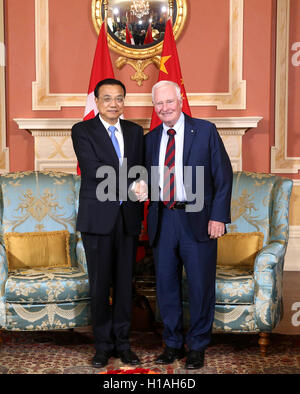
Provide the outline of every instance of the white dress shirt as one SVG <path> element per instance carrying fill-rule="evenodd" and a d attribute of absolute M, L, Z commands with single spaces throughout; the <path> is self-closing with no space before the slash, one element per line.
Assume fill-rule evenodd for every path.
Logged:
<path fill-rule="evenodd" d="M 186 195 L 184 186 L 183 181 L 183 157 L 184 135 L 184 115 L 182 112 L 176 124 L 172 127 L 176 132 L 175 137 L 175 174 L 176 190 L 175 201 L 186 201 Z M 167 145 L 169 137 L 167 131 L 171 128 L 163 123 L 163 128 L 161 141 L 160 145 L 159 160 L 159 178 L 160 194 L 160 198 L 163 202 L 163 190 L 164 168 L 164 164 Z"/>
<path fill-rule="evenodd" d="M 124 155 L 124 140 L 122 131 L 119 119 L 118 119 L 117 123 L 113 126 L 118 130 L 115 131 L 115 135 L 117 139 L 119 144 L 122 161 L 123 163 Z M 102 118 L 99 113 L 99 117 L 104 126 L 108 133 L 110 138 L 111 138 L 111 133 L 108 129 L 111 125 Z"/>

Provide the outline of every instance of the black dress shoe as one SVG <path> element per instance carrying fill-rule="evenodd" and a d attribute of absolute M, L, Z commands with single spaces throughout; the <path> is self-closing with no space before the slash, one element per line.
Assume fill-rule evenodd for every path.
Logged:
<path fill-rule="evenodd" d="M 110 351 L 101 350 L 97 350 L 95 355 L 92 360 L 92 366 L 96 368 L 101 368 L 107 365 L 108 363 L 109 358 L 112 356 L 112 352 Z"/>
<path fill-rule="evenodd" d="M 158 357 L 155 361 L 157 364 L 164 364 L 162 365 L 172 364 L 176 359 L 178 360 L 184 357 L 185 355 L 185 353 L 184 348 L 182 348 L 178 349 L 166 346 L 166 347 L 163 353 L 160 355 Z"/>
<path fill-rule="evenodd" d="M 204 365 L 204 354 L 205 354 L 204 350 L 200 351 L 192 350 L 190 350 L 187 356 L 185 367 L 187 369 L 199 369 L 203 367 Z"/>
<path fill-rule="evenodd" d="M 130 349 L 125 349 L 127 350 L 122 350 L 117 352 L 117 355 L 121 360 L 124 364 L 137 365 L 141 364 L 140 363 L 140 361 L 137 355 Z"/>

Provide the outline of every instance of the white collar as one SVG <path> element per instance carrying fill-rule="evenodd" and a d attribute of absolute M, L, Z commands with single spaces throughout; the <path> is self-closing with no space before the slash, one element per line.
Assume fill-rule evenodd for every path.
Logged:
<path fill-rule="evenodd" d="M 99 113 L 100 122 L 101 121 L 106 129 L 107 131 L 109 127 L 113 125 L 110 124 L 103 119 L 100 115 Z M 115 126 L 117 130 L 117 132 L 120 131 L 121 133 L 121 129 L 120 120 L 118 117 L 118 121 L 113 126 Z"/>
<path fill-rule="evenodd" d="M 182 111 L 181 114 L 178 120 L 174 126 L 172 127 L 176 132 L 176 134 L 181 127 L 184 122 L 184 115 Z M 166 134 L 167 132 L 171 127 L 170 127 L 163 123 L 163 129 Z"/>

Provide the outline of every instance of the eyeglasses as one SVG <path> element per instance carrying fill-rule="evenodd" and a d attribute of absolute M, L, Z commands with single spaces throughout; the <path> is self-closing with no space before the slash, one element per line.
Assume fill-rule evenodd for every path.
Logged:
<path fill-rule="evenodd" d="M 172 105 L 177 101 L 174 99 L 171 100 L 161 101 L 154 103 L 155 106 L 159 108 L 163 107 L 164 104 L 171 106 Z"/>
<path fill-rule="evenodd" d="M 115 98 L 114 98 L 110 96 L 103 96 L 105 97 L 100 97 L 102 101 L 106 104 L 111 104 L 113 101 L 120 105 L 124 103 L 124 97 L 120 96 L 119 96 Z"/>

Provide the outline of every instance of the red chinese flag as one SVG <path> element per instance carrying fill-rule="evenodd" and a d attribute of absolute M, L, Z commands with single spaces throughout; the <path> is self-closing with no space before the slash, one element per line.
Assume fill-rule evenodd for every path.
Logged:
<path fill-rule="evenodd" d="M 87 120 L 93 118 L 98 114 L 98 110 L 95 103 L 94 96 L 94 90 L 98 82 L 104 79 L 109 78 L 114 78 L 114 73 L 111 60 L 108 46 L 106 33 L 105 22 L 103 22 L 99 33 L 97 44 L 94 56 L 93 64 L 91 72 L 88 93 L 84 115 L 83 120 Z M 77 164 L 77 174 L 80 174 L 80 169 Z"/>
<path fill-rule="evenodd" d="M 188 101 L 183 81 L 175 40 L 172 27 L 171 20 L 169 19 L 166 25 L 164 40 L 161 58 L 160 70 L 159 74 L 158 81 L 165 80 L 176 82 L 181 88 L 181 93 L 183 101 L 183 112 L 190 116 L 191 116 L 191 112 Z M 154 109 L 153 108 L 150 130 L 154 129 L 156 127 L 161 124 L 161 120 L 158 117 Z M 145 230 L 147 227 L 147 218 L 148 206 L 149 202 L 144 204 L 144 217 L 143 226 Z M 143 235 L 143 239 L 147 239 L 146 231 Z"/>
<path fill-rule="evenodd" d="M 149 24 L 146 35 L 144 40 L 144 44 L 148 44 L 153 42 L 154 41 L 152 35 L 152 30 L 151 23 L 149 23 Z"/>
<path fill-rule="evenodd" d="M 181 88 L 181 93 L 183 101 L 183 112 L 190 116 L 191 116 L 191 112 L 188 101 L 183 81 L 177 50 L 172 27 L 171 20 L 169 19 L 166 25 L 164 40 L 161 58 L 160 70 L 159 74 L 158 81 L 165 80 L 176 82 Z M 156 113 L 154 109 L 153 110 L 152 117 L 151 121 L 150 130 L 158 126 L 161 122 Z"/>

